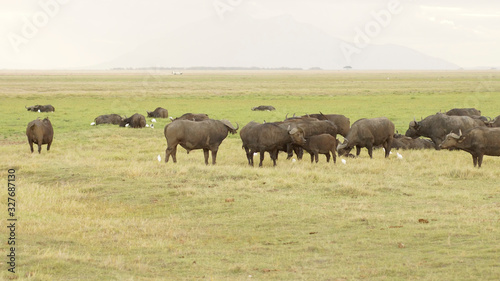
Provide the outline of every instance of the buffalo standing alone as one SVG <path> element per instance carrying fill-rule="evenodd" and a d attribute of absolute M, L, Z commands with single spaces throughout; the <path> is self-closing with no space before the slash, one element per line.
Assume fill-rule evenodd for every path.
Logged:
<path fill-rule="evenodd" d="M 47 143 L 47 151 L 49 151 L 53 140 L 54 131 L 51 123 L 48 117 L 42 120 L 38 119 L 32 121 L 27 124 L 26 134 L 30 148 L 32 154 L 34 152 L 33 143 L 38 144 L 38 152 L 41 153 L 41 146 Z"/>

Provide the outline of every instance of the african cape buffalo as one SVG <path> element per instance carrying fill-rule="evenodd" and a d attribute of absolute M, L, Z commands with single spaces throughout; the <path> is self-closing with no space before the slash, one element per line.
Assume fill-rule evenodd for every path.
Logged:
<path fill-rule="evenodd" d="M 475 166 L 481 167 L 484 155 L 495 156 L 500 156 L 500 128 L 477 127 L 466 130 L 463 134 L 460 130 L 458 135 L 453 133 L 448 134 L 445 139 L 440 145 L 441 148 L 446 149 L 454 148 L 466 151 L 472 155 L 474 168 Z"/>
<path fill-rule="evenodd" d="M 123 119 L 120 115 L 116 114 L 111 114 L 107 115 L 101 115 L 95 118 L 94 121 L 96 125 L 104 124 L 108 124 L 119 125 L 120 123 Z"/>
<path fill-rule="evenodd" d="M 492 120 L 488 122 L 487 126 L 490 127 L 500 127 L 500 115 L 498 116 Z"/>
<path fill-rule="evenodd" d="M 175 119 L 171 118 L 172 121 L 182 120 L 199 121 L 208 120 L 209 118 L 210 117 L 206 114 L 198 114 L 186 113 L 181 116 L 176 118 Z"/>
<path fill-rule="evenodd" d="M 41 153 L 41 147 L 43 144 L 47 144 L 47 151 L 49 151 L 53 138 L 54 133 L 52 125 L 48 117 L 42 120 L 38 119 L 32 121 L 27 125 L 26 134 L 32 154 L 34 150 L 33 147 L 33 143 L 38 144 L 38 152 Z"/>
<path fill-rule="evenodd" d="M 161 107 L 157 107 L 154 111 L 150 112 L 151 111 L 147 111 L 147 117 L 156 118 L 168 118 L 168 111 L 165 109 Z"/>
<path fill-rule="evenodd" d="M 216 158 L 219 146 L 229 133 L 235 134 L 239 127 L 238 124 L 236 128 L 227 120 L 218 120 L 208 119 L 201 121 L 180 120 L 170 123 L 165 126 L 164 133 L 168 146 L 166 150 L 165 162 L 168 162 L 170 155 L 172 155 L 173 162 L 176 163 L 176 155 L 177 145 L 179 144 L 189 152 L 189 151 L 197 149 L 204 149 L 205 164 L 208 165 L 209 151 L 212 151 L 212 164 L 216 164 Z"/>
<path fill-rule="evenodd" d="M 407 150 L 412 149 L 414 150 L 435 148 L 434 144 L 431 140 L 427 139 L 417 138 L 414 139 L 400 134 L 395 134 L 393 140 L 391 147 L 393 149 L 398 149 Z"/>
<path fill-rule="evenodd" d="M 446 115 L 453 116 L 481 116 L 481 111 L 474 108 L 453 108 L 445 113 Z"/>
<path fill-rule="evenodd" d="M 415 138 L 422 136 L 429 138 L 433 141 L 436 149 L 439 149 L 439 145 L 450 132 L 458 133 L 459 130 L 465 131 L 466 130 L 474 127 L 487 126 L 481 120 L 472 118 L 468 116 L 449 116 L 438 112 L 437 114 L 428 116 L 421 121 L 415 121 L 410 122 L 409 127 L 405 135 L 409 137 Z"/>
<path fill-rule="evenodd" d="M 368 119 L 361 119 L 354 122 L 348 134 L 344 139 L 344 143 L 338 145 L 337 150 L 340 155 L 346 155 L 354 147 L 356 147 L 356 156 L 359 156 L 362 147 L 367 147 L 369 156 L 372 158 L 372 152 L 374 146 L 382 145 L 385 150 L 385 158 L 389 156 L 395 130 L 394 124 L 388 119 L 384 117 Z"/>
<path fill-rule="evenodd" d="M 341 136 L 346 137 L 350 129 L 350 119 L 343 115 L 337 114 L 324 114 L 320 112 L 320 114 L 309 114 L 302 116 L 305 117 L 310 117 L 315 118 L 319 120 L 328 120 L 332 122 L 337 126 L 338 130 L 338 134 L 343 135 Z"/>
<path fill-rule="evenodd" d="M 276 109 L 272 106 L 266 106 L 262 105 L 257 107 L 252 107 L 252 111 L 272 111 Z"/>
<path fill-rule="evenodd" d="M 28 111 L 39 112 L 54 112 L 55 110 L 55 109 L 52 105 L 48 104 L 50 105 L 38 105 L 27 107 L 25 105 L 25 107 Z"/>
<path fill-rule="evenodd" d="M 321 135 L 316 135 L 305 138 L 298 144 L 311 155 L 311 164 L 314 159 L 317 164 L 318 162 L 318 154 L 324 154 L 326 157 L 328 163 L 330 159 L 330 152 L 333 157 L 333 162 L 336 163 L 336 152 L 337 142 L 336 138 L 328 134 L 319 134 Z M 297 139 L 292 136 L 294 143 Z"/>
<path fill-rule="evenodd" d="M 136 113 L 135 114 L 128 118 L 123 119 L 120 123 L 119 126 L 122 127 L 126 127 L 127 123 L 131 128 L 144 128 L 146 124 L 146 120 L 144 116 L 140 114 Z"/>
<path fill-rule="evenodd" d="M 243 127 L 240 131 L 240 136 L 243 142 L 242 146 L 245 150 L 248 162 L 252 167 L 254 164 L 253 157 L 253 153 L 260 152 L 260 160 L 259 167 L 261 167 L 264 159 L 265 152 L 268 152 L 273 161 L 273 165 L 276 166 L 277 155 L 279 151 L 291 151 L 291 147 L 292 139 L 289 135 L 299 133 L 299 130 L 291 125 L 284 122 L 275 122 L 262 124 L 252 121 Z"/>

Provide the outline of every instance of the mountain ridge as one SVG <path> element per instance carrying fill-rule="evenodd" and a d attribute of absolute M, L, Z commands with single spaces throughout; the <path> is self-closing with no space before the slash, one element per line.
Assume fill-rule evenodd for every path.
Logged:
<path fill-rule="evenodd" d="M 429 56 L 410 48 L 391 44 L 381 45 L 370 44 L 365 47 L 348 59 L 342 51 L 341 44 L 353 44 L 329 35 L 320 29 L 308 24 L 298 22 L 289 15 L 283 15 L 271 18 L 258 20 L 250 16 L 234 15 L 230 19 L 219 21 L 208 19 L 188 25 L 176 31 L 162 35 L 150 41 L 139 44 L 135 50 L 105 63 L 93 66 L 99 68 L 129 68 L 162 67 L 181 68 L 200 67 L 251 68 L 276 69 L 282 68 L 305 69 L 318 68 L 328 70 L 338 70 L 350 65 L 353 69 L 364 70 L 444 70 L 459 69 L 460 67 L 442 59 Z"/>

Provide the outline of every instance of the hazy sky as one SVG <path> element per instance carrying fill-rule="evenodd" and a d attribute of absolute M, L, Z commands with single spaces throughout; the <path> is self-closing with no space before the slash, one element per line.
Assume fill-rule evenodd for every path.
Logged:
<path fill-rule="evenodd" d="M 370 44 L 395 44 L 409 47 L 426 54 L 444 59 L 463 67 L 490 66 L 500 66 L 500 1 L 482 0 L 471 1 L 419 0 L 263 0 L 149 0 L 142 1 L 120 0 L 87 0 L 83 1 L 69 0 L 26 0 L 20 1 L 0 0 L 0 69 L 44 69 L 82 67 L 94 65 L 111 60 L 132 50 L 139 45 L 181 28 L 188 24 L 207 19 L 231 25 L 231 18 L 244 13 L 261 20 L 286 14 L 300 22 L 312 25 L 331 35 L 350 42 L 359 41 L 359 31 L 369 30 Z"/>

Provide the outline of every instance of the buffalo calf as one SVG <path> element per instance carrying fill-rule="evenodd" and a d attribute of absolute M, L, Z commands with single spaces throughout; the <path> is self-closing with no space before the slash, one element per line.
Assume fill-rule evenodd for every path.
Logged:
<path fill-rule="evenodd" d="M 320 135 L 315 135 L 305 139 L 300 143 L 302 143 L 301 147 L 307 151 L 311 156 L 311 164 L 314 159 L 317 164 L 318 162 L 318 154 L 324 154 L 326 157 L 328 163 L 330 159 L 330 152 L 333 157 L 333 162 L 336 163 L 336 152 L 335 152 L 337 145 L 337 139 L 329 134 L 322 134 Z M 292 135 L 292 140 L 293 138 L 295 143 L 296 139 Z"/>

